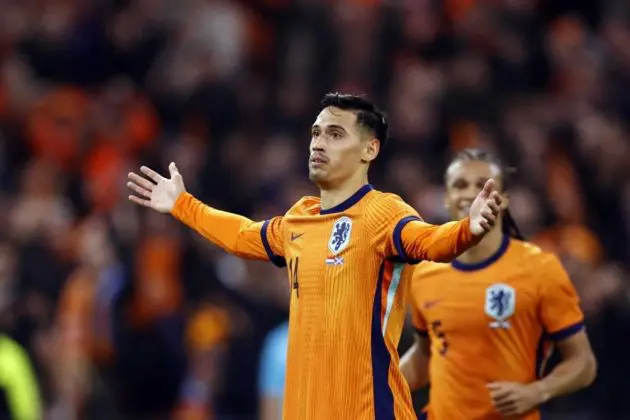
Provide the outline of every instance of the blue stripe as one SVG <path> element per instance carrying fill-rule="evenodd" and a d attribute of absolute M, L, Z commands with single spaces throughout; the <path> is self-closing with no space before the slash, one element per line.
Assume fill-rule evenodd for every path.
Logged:
<path fill-rule="evenodd" d="M 428 420 L 428 412 L 424 410 L 419 414 L 418 419 L 419 420 Z"/>
<path fill-rule="evenodd" d="M 279 267 L 286 267 L 286 261 L 283 257 L 275 255 L 272 250 L 267 236 L 267 231 L 269 223 L 269 220 L 266 220 L 263 224 L 261 230 L 261 239 L 265 250 L 270 261 L 275 265 Z"/>
<path fill-rule="evenodd" d="M 383 282 L 383 276 L 385 268 L 385 262 L 380 267 L 373 305 L 373 313 L 371 327 L 371 348 L 374 402 L 375 420 L 394 420 L 394 403 L 393 394 L 388 382 L 389 371 L 391 360 L 384 338 L 381 332 L 382 328 L 381 321 L 381 293 Z"/>
<path fill-rule="evenodd" d="M 581 331 L 584 327 L 584 321 L 579 322 L 574 324 L 553 333 L 549 333 L 549 338 L 555 341 L 563 340 Z"/>
<path fill-rule="evenodd" d="M 497 252 L 488 258 L 482 261 L 475 263 L 470 264 L 462 262 L 458 260 L 453 260 L 451 263 L 452 267 L 458 270 L 463 271 L 474 271 L 483 269 L 491 265 L 500 259 L 506 252 L 509 247 L 510 241 L 510 237 L 504 234 L 502 242 Z"/>
<path fill-rule="evenodd" d="M 345 201 L 329 209 L 321 209 L 319 214 L 323 215 L 343 212 L 353 206 L 358 202 L 368 193 L 373 190 L 373 186 L 371 184 L 367 184 L 362 187 L 355 193 Z"/>
<path fill-rule="evenodd" d="M 410 259 L 406 254 L 402 241 L 402 231 L 405 226 L 412 221 L 420 221 L 421 219 L 416 216 L 406 216 L 399 221 L 396 225 L 393 232 L 393 243 L 397 252 L 400 261 L 410 264 L 416 264 L 420 262 L 419 260 Z"/>

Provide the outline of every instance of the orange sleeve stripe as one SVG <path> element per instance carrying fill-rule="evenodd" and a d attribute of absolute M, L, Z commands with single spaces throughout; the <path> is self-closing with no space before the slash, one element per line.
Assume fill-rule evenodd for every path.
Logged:
<path fill-rule="evenodd" d="M 405 220 L 406 218 L 400 222 L 405 222 L 401 229 L 401 244 L 404 251 L 403 256 L 414 261 L 425 260 L 440 262 L 449 262 L 479 242 L 481 238 L 473 235 L 470 229 L 470 219 L 466 218 L 458 222 L 451 222 L 441 225 L 433 225 L 417 220 Z"/>

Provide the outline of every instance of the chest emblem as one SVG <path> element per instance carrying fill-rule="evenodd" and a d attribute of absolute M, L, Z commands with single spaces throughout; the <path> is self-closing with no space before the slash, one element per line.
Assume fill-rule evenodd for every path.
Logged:
<path fill-rule="evenodd" d="M 515 313 L 516 293 L 513 287 L 505 284 L 498 283 L 492 285 L 486 289 L 485 300 L 485 313 L 494 320 L 490 323 L 490 327 L 494 329 L 505 329 L 510 328 L 509 318 Z"/>
<path fill-rule="evenodd" d="M 333 255 L 337 255 L 347 248 L 350 241 L 352 228 L 352 222 L 350 218 L 344 216 L 339 219 L 334 223 L 330 237 L 328 243 L 328 248 Z"/>

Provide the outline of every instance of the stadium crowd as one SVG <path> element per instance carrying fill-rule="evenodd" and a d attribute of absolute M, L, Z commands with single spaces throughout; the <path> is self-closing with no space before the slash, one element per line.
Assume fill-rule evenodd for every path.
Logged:
<path fill-rule="evenodd" d="M 216 419 L 256 419 L 258 403 L 257 377 L 262 344 L 268 331 L 286 319 L 288 288 L 285 272 L 265 263 L 241 261 L 226 255 L 168 217 L 139 210 L 126 201 L 125 175 L 141 163 L 165 171 L 169 161 L 177 162 L 191 192 L 214 206 L 258 219 L 283 213 L 300 196 L 316 192 L 306 176 L 308 133 L 321 95 L 328 91 L 365 92 L 390 113 L 393 140 L 375 166 L 371 181 L 379 189 L 402 194 L 429 223 L 445 222 L 441 174 L 450 154 L 473 145 L 494 151 L 515 169 L 509 189 L 511 212 L 527 238 L 561 256 L 579 292 L 599 366 L 598 380 L 590 389 L 548 405 L 553 418 L 612 420 L 630 418 L 630 359 L 626 353 L 630 346 L 630 131 L 630 7 L 623 1 L 447 0 L 180 0 L 176 2 L 161 0 L 25 0 L 3 3 L 0 18 L 0 214 L 5 222 L 0 237 L 1 330 L 26 348 L 36 370 L 44 410 L 49 418 L 202 418 L 207 410 Z"/>

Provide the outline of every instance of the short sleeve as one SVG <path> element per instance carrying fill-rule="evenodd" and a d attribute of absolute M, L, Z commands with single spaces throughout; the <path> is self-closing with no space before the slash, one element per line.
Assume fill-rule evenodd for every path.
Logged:
<path fill-rule="evenodd" d="M 279 398 L 283 398 L 285 380 L 287 343 L 287 332 L 288 326 L 286 323 L 279 326 L 268 335 L 264 343 L 261 355 L 258 382 L 259 394 L 263 396 Z"/>
<path fill-rule="evenodd" d="M 541 267 L 542 271 L 543 283 L 540 307 L 540 315 L 541 321 L 549 338 L 556 341 L 565 339 L 581 331 L 584 327 L 584 316 L 580 306 L 579 298 L 575 289 L 568 275 L 559 260 L 555 256 L 549 255 Z"/>
<path fill-rule="evenodd" d="M 374 199 L 370 214 L 371 230 L 376 234 L 372 237 L 379 242 L 379 248 L 386 257 L 402 262 L 413 264 L 420 262 L 408 257 L 403 246 L 402 237 L 403 228 L 409 223 L 413 221 L 421 221 L 419 214 L 409 205 L 403 201 L 400 197 L 392 194 L 384 194 Z"/>
<path fill-rule="evenodd" d="M 278 267 L 286 267 L 286 262 L 284 258 L 284 231 L 283 227 L 284 221 L 283 217 L 278 216 L 263 222 L 260 230 L 262 242 L 265 250 L 270 261 Z"/>

